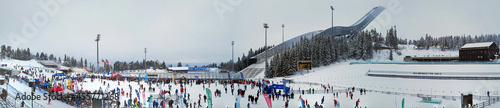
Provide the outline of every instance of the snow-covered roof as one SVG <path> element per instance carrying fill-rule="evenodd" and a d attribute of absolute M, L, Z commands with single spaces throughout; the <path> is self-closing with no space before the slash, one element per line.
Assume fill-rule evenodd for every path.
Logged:
<path fill-rule="evenodd" d="M 189 67 L 168 67 L 168 69 L 176 71 L 174 70 L 186 70 L 187 72 L 188 68 Z"/>
<path fill-rule="evenodd" d="M 53 65 L 57 66 L 60 64 L 55 63 L 57 62 L 46 60 L 42 60 L 38 62 L 43 65 Z"/>
<path fill-rule="evenodd" d="M 465 45 L 461 47 L 461 49 L 468 48 L 475 48 L 484 47 L 488 47 L 492 44 L 494 43 L 492 42 L 482 42 L 480 43 L 471 43 L 465 44 Z"/>

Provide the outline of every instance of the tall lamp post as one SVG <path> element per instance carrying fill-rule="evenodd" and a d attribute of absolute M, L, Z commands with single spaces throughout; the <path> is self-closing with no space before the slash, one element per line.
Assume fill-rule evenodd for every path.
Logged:
<path fill-rule="evenodd" d="M 232 48 L 232 58 L 231 62 L 232 66 L 231 71 L 234 72 L 234 41 L 231 42 Z"/>
<path fill-rule="evenodd" d="M 98 63 L 97 68 L 97 72 L 99 72 L 99 46 L 98 42 L 100 41 L 100 34 L 97 34 L 97 39 L 95 40 L 97 43 L 97 65 Z"/>
<path fill-rule="evenodd" d="M 262 24 L 264 25 L 265 31 L 265 76 L 268 77 L 267 75 L 268 75 L 267 69 L 268 65 L 267 54 L 267 28 L 269 28 L 268 24 L 266 23 Z"/>
<path fill-rule="evenodd" d="M 284 41 L 284 24 L 282 24 L 282 44 Z"/>
<path fill-rule="evenodd" d="M 330 7 L 332 11 L 332 28 L 333 26 L 333 14 L 334 8 L 335 7 L 331 6 Z"/>
<path fill-rule="evenodd" d="M 145 71 L 146 74 L 146 70 L 147 68 L 146 66 L 147 62 L 146 64 L 147 60 L 146 58 L 147 48 L 144 48 L 145 57 L 144 61 Z"/>

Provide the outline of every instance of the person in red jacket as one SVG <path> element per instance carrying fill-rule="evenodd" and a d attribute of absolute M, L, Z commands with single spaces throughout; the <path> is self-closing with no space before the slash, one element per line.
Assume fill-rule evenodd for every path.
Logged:
<path fill-rule="evenodd" d="M 334 99 L 334 106 L 337 106 L 337 101 L 338 100 Z"/>
<path fill-rule="evenodd" d="M 358 100 L 356 102 L 356 106 L 354 107 L 358 108 L 360 101 L 359 97 Z"/>

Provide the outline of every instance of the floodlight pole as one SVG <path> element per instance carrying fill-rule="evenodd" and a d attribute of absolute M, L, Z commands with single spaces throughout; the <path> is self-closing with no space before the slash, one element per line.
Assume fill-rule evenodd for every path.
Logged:
<path fill-rule="evenodd" d="M 266 75 L 264 76 L 269 77 L 267 76 L 268 74 L 267 69 L 268 65 L 267 54 L 267 28 L 269 28 L 268 24 L 266 23 L 264 23 L 265 33 L 265 73 Z"/>
<path fill-rule="evenodd" d="M 282 24 L 282 43 L 284 43 L 284 24 Z"/>
<path fill-rule="evenodd" d="M 330 6 L 332 11 L 332 28 L 333 26 L 333 15 L 334 7 L 332 6 Z"/>
<path fill-rule="evenodd" d="M 95 40 L 97 43 L 97 65 L 98 63 L 97 68 L 97 72 L 99 72 L 99 46 L 98 42 L 100 41 L 100 34 L 97 34 L 97 39 Z"/>
<path fill-rule="evenodd" d="M 234 41 L 231 42 L 232 48 L 232 58 L 231 63 L 232 67 L 231 65 L 231 71 L 234 72 Z"/>

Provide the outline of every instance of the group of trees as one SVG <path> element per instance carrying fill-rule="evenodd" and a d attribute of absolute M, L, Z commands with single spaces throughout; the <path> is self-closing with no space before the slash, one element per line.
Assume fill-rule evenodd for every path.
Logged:
<path fill-rule="evenodd" d="M 373 52 L 376 47 L 380 47 L 384 45 L 390 47 L 392 51 L 392 49 L 397 49 L 398 40 L 397 34 L 395 26 L 387 31 L 387 35 L 384 39 L 381 34 L 374 29 L 370 30 L 362 31 L 351 37 L 341 36 L 340 37 L 330 36 L 322 33 L 315 35 L 310 38 L 302 38 L 299 42 L 288 48 L 282 52 L 277 54 L 272 58 L 268 69 L 268 73 L 265 73 L 267 77 L 280 77 L 284 76 L 293 75 L 297 70 L 297 61 L 311 61 L 312 68 L 313 67 L 325 66 L 337 62 L 348 59 L 365 60 L 373 58 Z"/>
<path fill-rule="evenodd" d="M 131 61 L 127 63 L 126 61 L 116 61 L 113 65 L 114 72 L 115 71 L 132 70 L 143 70 L 145 68 L 144 61 L 141 62 L 137 61 Z M 146 62 L 145 61 L 147 68 L 148 68 L 152 67 L 156 69 L 166 69 L 167 67 L 167 66 L 164 61 L 161 63 L 157 60 L 155 61 L 151 60 Z M 172 67 L 171 63 L 169 67 Z"/>
<path fill-rule="evenodd" d="M 89 66 L 87 62 L 87 59 L 80 58 L 80 60 L 75 59 L 73 56 L 71 57 L 64 55 L 64 57 L 62 60 L 61 57 L 57 57 L 52 54 L 50 54 L 42 52 L 38 52 L 35 54 L 34 55 L 31 53 L 29 48 L 25 49 L 21 49 L 17 48 L 15 51 L 11 46 L 2 45 L 1 47 L 0 54 L 0 58 L 2 59 L 11 58 L 9 59 L 25 60 L 29 60 L 33 59 L 38 60 L 48 60 L 56 62 L 62 64 L 63 66 L 72 67 L 86 68 Z"/>
<path fill-rule="evenodd" d="M 29 48 L 25 49 L 20 49 L 18 48 L 15 50 L 9 46 L 2 45 L 1 47 L 0 58 L 3 59 L 8 58 L 22 60 L 29 60 L 31 59 L 31 55 L 30 50 Z"/>
<path fill-rule="evenodd" d="M 464 45 L 468 43 L 487 42 L 494 42 L 498 44 L 500 41 L 500 36 L 496 34 L 490 34 L 471 36 L 472 35 L 450 36 L 446 36 L 437 38 L 433 37 L 430 35 L 426 34 L 426 36 L 422 37 L 418 40 L 414 40 L 410 41 L 410 44 L 414 44 L 418 49 L 423 49 L 427 50 L 431 47 L 438 47 L 442 50 L 457 50 L 461 48 Z"/>
<path fill-rule="evenodd" d="M 250 58 L 265 51 L 265 47 L 261 47 L 256 50 L 251 49 L 248 51 L 248 55 L 245 55 L 245 52 L 241 57 L 237 57 L 237 58 L 234 63 L 234 71 L 236 71 L 237 72 L 242 70 L 251 65 L 253 63 L 250 63 Z M 227 70 L 231 70 L 232 68 L 231 60 L 230 60 L 226 62 L 221 62 L 219 66 L 219 68 Z M 216 67 L 218 66 L 214 63 L 206 65 L 206 67 Z M 267 49 L 274 47 L 274 45 L 270 46 L 269 45 Z"/>

